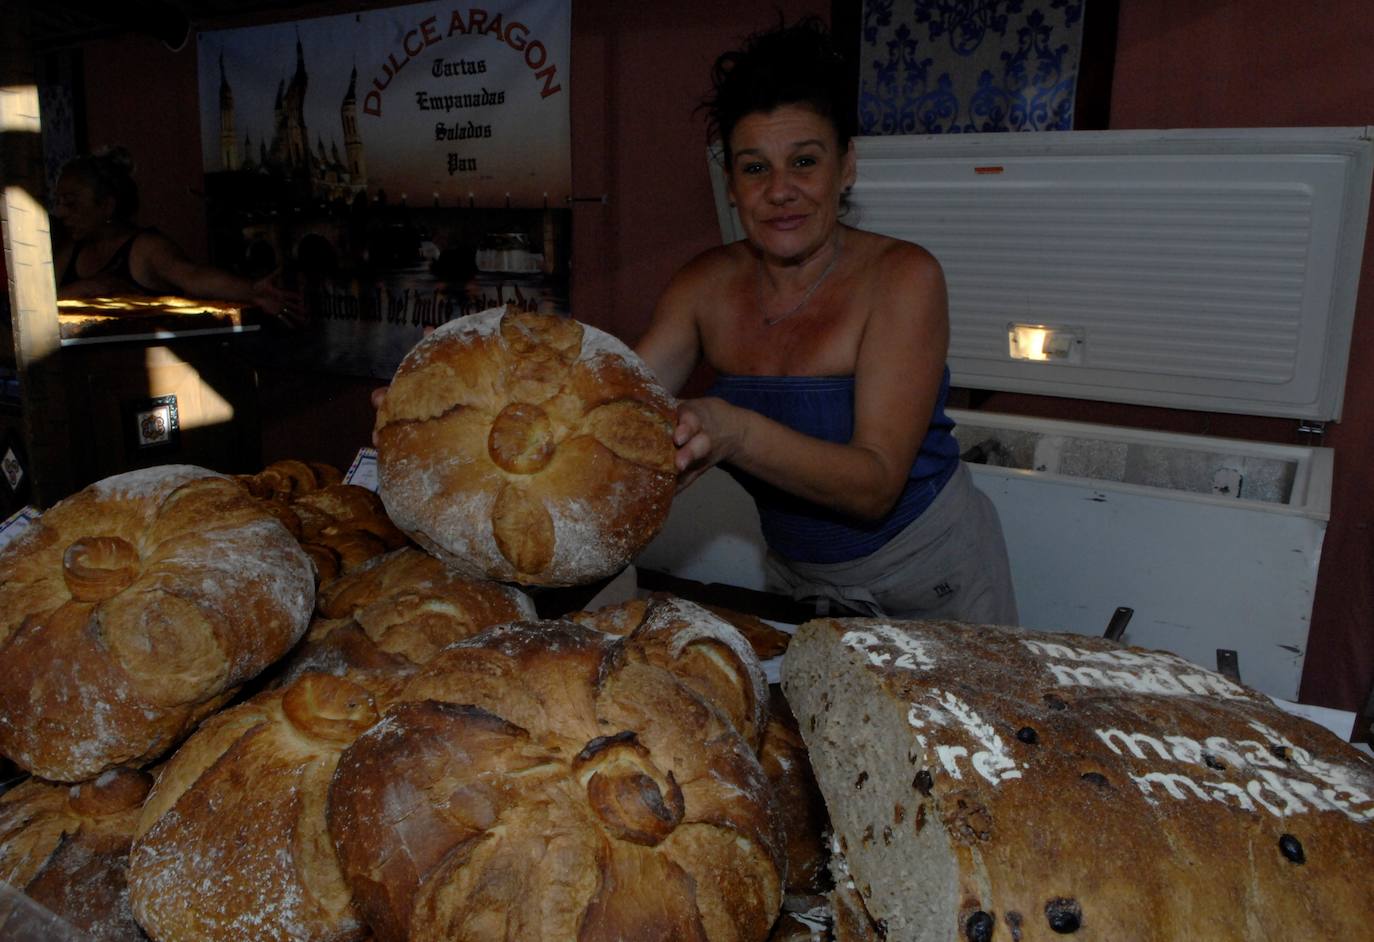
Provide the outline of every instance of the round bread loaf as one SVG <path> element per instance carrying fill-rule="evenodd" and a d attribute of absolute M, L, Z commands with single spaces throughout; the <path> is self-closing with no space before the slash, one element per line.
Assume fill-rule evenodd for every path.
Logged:
<path fill-rule="evenodd" d="M 1126 647 L 1106 639 L 945 622 L 826 619 L 802 624 L 789 647 L 783 667 L 783 689 L 798 719 L 841 852 L 880 936 L 893 940 L 1057 938 L 1156 940 L 1340 939 L 1366 937 L 1374 918 L 1368 875 L 1374 862 L 1374 762 L 1320 727 L 1282 711 L 1268 698 L 1172 654 Z"/>
<path fill-rule="evenodd" d="M 570 622 L 501 625 L 444 649 L 408 683 L 385 718 L 344 751 L 329 796 L 329 822 L 342 867 L 379 942 L 437 942 L 450 939 L 609 942 L 621 939 L 762 942 L 780 909 L 782 885 L 781 825 L 757 759 L 726 716 L 663 668 L 631 653 L 635 639 L 614 639 Z"/>
<path fill-rule="evenodd" d="M 174 464 L 110 477 L 55 505 L 0 554 L 0 751 L 41 778 L 80 782 L 119 765 L 146 765 L 178 742 L 199 720 L 220 707 L 239 686 L 282 656 L 305 632 L 313 604 L 314 580 L 310 562 L 287 530 L 236 482 L 204 469 Z"/>
<path fill-rule="evenodd" d="M 304 642 L 292 654 L 282 676 L 287 681 L 309 671 L 345 676 L 367 687 L 374 696 L 383 697 L 391 682 L 410 668 L 424 664 L 446 645 L 470 637 L 493 625 L 536 617 L 533 602 L 516 586 L 463 578 L 448 570 L 440 561 L 417 549 L 406 547 L 372 560 L 324 588 L 317 599 L 318 618 L 313 621 Z"/>
<path fill-rule="evenodd" d="M 308 673 L 286 688 L 266 692 L 206 720 L 166 764 L 145 804 L 130 855 L 129 890 L 132 909 L 138 921 L 157 942 L 351 942 L 366 936 L 326 832 L 325 803 L 329 783 L 342 749 L 378 718 L 371 696 L 346 679 Z"/>
<path fill-rule="evenodd" d="M 449 322 L 419 343 L 402 361 L 375 423 L 380 491 L 391 519 L 424 547 L 466 576 L 541 585 L 583 584 L 614 573 L 654 537 L 666 517 L 675 487 L 673 433 L 674 403 L 632 351 L 612 336 L 570 318 L 492 310 Z"/>
<path fill-rule="evenodd" d="M 127 888 L 128 854 L 141 808 L 152 784 L 152 776 L 142 771 L 118 768 L 77 786 L 58 785 L 31 778 L 0 796 L 0 880 L 14 887 L 97 942 L 139 942 L 145 938 L 131 914 Z M 15 926 L 24 916 L 0 905 L 0 938 L 29 938 Z"/>

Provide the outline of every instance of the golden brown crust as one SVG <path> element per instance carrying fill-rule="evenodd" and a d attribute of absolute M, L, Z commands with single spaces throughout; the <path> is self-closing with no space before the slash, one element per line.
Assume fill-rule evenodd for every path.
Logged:
<path fill-rule="evenodd" d="M 318 586 L 325 586 L 341 575 L 357 568 L 371 559 L 407 544 L 408 538 L 386 515 L 382 500 L 368 488 L 342 482 L 342 473 L 328 464 L 285 459 L 273 463 L 256 475 L 240 476 L 235 479 L 262 502 L 263 507 L 279 519 L 298 540 L 315 565 Z"/>
<path fill-rule="evenodd" d="M 791 636 L 786 632 L 752 615 L 718 605 L 702 604 L 702 608 L 735 627 L 747 640 L 759 659 L 764 660 L 780 656 L 784 653 Z M 651 598 L 670 598 L 669 593 L 653 593 L 650 597 L 633 599 L 605 606 L 596 610 L 571 613 L 566 617 L 576 622 L 608 634 L 621 636 L 628 635 L 643 619 Z"/>
<path fill-rule="evenodd" d="M 130 858 L 129 881 L 131 904 L 139 921 L 155 939 L 237 942 L 244 939 L 352 942 L 365 936 L 325 828 L 326 793 L 341 751 L 378 718 L 369 693 L 345 679 L 309 673 L 284 689 L 268 691 L 205 722 L 166 765 L 143 810 Z"/>
<path fill-rule="evenodd" d="M 649 598 L 637 598 L 587 611 L 573 612 L 566 616 L 569 620 L 609 635 L 620 637 L 627 636 L 642 623 L 649 604 Z"/>
<path fill-rule="evenodd" d="M 308 461 L 307 463 L 315 475 L 320 487 L 327 487 L 341 483 L 343 479 L 343 472 L 338 468 L 324 462 Z"/>
<path fill-rule="evenodd" d="M 305 462 L 294 459 L 282 459 L 272 463 L 255 477 L 259 487 L 266 490 L 268 497 L 290 501 L 321 486 L 319 480 L 313 469 Z"/>
<path fill-rule="evenodd" d="M 1366 934 L 1374 909 L 1362 871 L 1350 862 L 1374 859 L 1374 763 L 1326 731 L 1281 711 L 1267 698 L 1171 654 L 1126 647 L 1105 639 L 940 622 L 827 619 L 801 625 L 784 662 L 783 685 L 797 718 L 853 878 L 871 913 L 895 936 L 1021 933 L 1025 939 L 1051 938 L 1080 928 L 1095 939 L 1341 938 Z M 909 898 L 913 879 L 929 888 L 919 906 Z"/>
<path fill-rule="evenodd" d="M 769 624 L 756 616 L 718 605 L 705 604 L 704 608 L 731 624 L 742 633 L 761 660 L 783 656 L 791 637 L 789 633 Z"/>
<path fill-rule="evenodd" d="M 676 675 L 679 680 L 723 713 L 757 755 L 768 720 L 768 690 L 766 678 L 746 639 L 731 625 L 695 603 L 669 595 L 660 595 L 651 599 L 645 611 L 644 619 L 631 635 L 625 649 L 629 657 L 640 658 Z"/>
<path fill-rule="evenodd" d="M 130 911 L 127 888 L 128 852 L 143 801 L 153 782 L 146 772 L 119 768 L 78 786 L 57 785 L 30 778 L 0 797 L 0 880 L 21 890 L 31 899 L 99 942 L 133 942 L 144 938 Z M 0 911 L 0 938 L 12 930 Z"/>
<path fill-rule="evenodd" d="M 0 657 L 12 668 L 0 673 L 0 750 L 40 777 L 79 782 L 115 766 L 147 764 L 161 754 L 246 682 L 287 651 L 305 630 L 314 590 L 309 561 L 284 527 L 229 479 L 192 466 L 165 466 L 108 478 L 57 504 L 0 554 Z"/>
<path fill-rule="evenodd" d="M 806 748 L 795 720 L 780 690 L 770 695 L 768 721 L 759 753 L 760 763 L 772 787 L 781 812 L 785 830 L 787 865 L 786 892 L 790 895 L 820 894 L 828 888 L 827 849 L 829 822 L 824 803 L 809 762 Z"/>
<path fill-rule="evenodd" d="M 533 603 L 519 590 L 510 586 L 466 579 L 446 569 L 441 562 L 416 549 L 404 548 L 372 560 L 322 589 L 317 604 L 321 617 L 313 622 L 304 644 L 292 655 L 283 675 L 288 679 L 310 670 L 341 675 L 345 673 L 383 698 L 382 690 L 356 672 L 392 674 L 427 662 L 442 648 L 493 625 L 534 617 Z"/>
<path fill-rule="evenodd" d="M 328 522 L 322 525 L 343 525 L 353 520 L 373 517 L 384 514 L 384 508 L 380 498 L 372 491 L 359 485 L 336 483 L 297 496 L 292 502 L 292 506 L 298 513 L 315 512 L 311 519 L 322 519 Z M 307 535 L 311 535 L 314 531 L 307 529 Z"/>
<path fill-rule="evenodd" d="M 376 423 L 380 488 L 391 518 L 416 541 L 468 576 L 534 584 L 563 585 L 589 582 L 618 570 L 656 534 L 666 515 L 675 483 L 672 441 L 674 403 L 626 346 L 594 328 L 566 318 L 494 310 L 449 323 L 424 340 L 402 361 Z"/>
<path fill-rule="evenodd" d="M 338 577 L 343 571 L 339 554 L 331 547 L 318 543 L 303 541 L 301 547 L 311 560 L 316 574 L 316 581 L 319 586 L 326 586 Z"/>
<path fill-rule="evenodd" d="M 612 639 L 567 621 L 502 625 L 442 651 L 406 685 L 389 715 L 345 752 L 330 792 L 330 824 L 343 867 L 379 942 L 434 942 L 450 938 L 609 941 L 613 939 L 764 940 L 781 900 L 781 832 L 766 781 L 751 751 L 722 713 L 641 654 L 631 654 L 635 639 Z"/>
<path fill-rule="evenodd" d="M 746 639 L 730 623 L 707 608 L 666 593 L 657 593 L 645 599 L 634 599 L 590 612 L 573 613 L 569 620 L 612 636 L 633 636 L 636 642 L 627 650 L 675 674 L 705 700 L 721 710 L 757 753 L 768 721 L 768 694 L 766 680 Z"/>

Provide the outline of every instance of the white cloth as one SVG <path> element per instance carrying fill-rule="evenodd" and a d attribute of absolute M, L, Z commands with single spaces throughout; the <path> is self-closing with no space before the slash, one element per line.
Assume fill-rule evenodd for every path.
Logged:
<path fill-rule="evenodd" d="M 1006 549 L 998 515 L 990 500 L 977 489 L 966 466 L 962 462 L 925 512 L 885 545 L 863 558 L 837 563 L 790 562 L 770 552 L 764 561 L 769 587 L 803 601 L 831 600 L 863 615 L 905 618 L 948 619 L 981 624 L 1016 625 L 1017 614 Z"/>

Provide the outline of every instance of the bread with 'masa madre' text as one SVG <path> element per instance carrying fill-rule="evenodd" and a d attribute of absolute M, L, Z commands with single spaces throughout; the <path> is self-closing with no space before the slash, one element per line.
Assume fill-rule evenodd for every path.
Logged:
<path fill-rule="evenodd" d="M 1167 940 L 1340 939 L 1366 936 L 1374 918 L 1368 875 L 1374 864 L 1374 762 L 1324 729 L 1282 711 L 1266 697 L 1172 654 L 1127 647 L 1107 639 L 945 622 L 821 619 L 800 626 L 783 664 L 783 686 L 797 719 L 854 884 L 883 936 L 891 942 L 969 940 Z"/>

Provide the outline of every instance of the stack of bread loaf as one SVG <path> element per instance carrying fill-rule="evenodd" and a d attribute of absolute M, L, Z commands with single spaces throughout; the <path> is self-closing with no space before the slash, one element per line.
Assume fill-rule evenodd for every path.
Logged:
<path fill-rule="evenodd" d="M 335 857 L 325 818 L 328 789 L 339 757 L 360 733 L 377 721 L 396 688 L 444 647 L 493 625 L 534 615 L 529 599 L 512 587 L 462 579 L 416 549 L 405 548 L 367 562 L 320 591 L 317 615 L 303 644 L 289 657 L 272 688 L 207 720 L 165 766 L 139 820 L 130 879 L 133 912 L 154 938 L 203 940 L 252 938 L 353 939 L 365 931 Z"/>
<path fill-rule="evenodd" d="M 0 798 L 0 876 L 99 942 L 245 940 L 680 938 L 763 941 L 778 916 L 787 864 L 782 823 L 758 753 L 769 728 L 767 689 L 757 657 L 739 631 L 705 610 L 670 597 L 646 603 L 624 638 L 563 621 L 535 622 L 530 599 L 514 587 L 460 577 L 431 556 L 408 547 L 371 559 L 314 593 L 309 559 L 276 515 L 233 480 L 198 469 L 171 467 L 110 479 L 54 507 L 0 557 L 6 663 L 25 671 L 0 682 L 3 749 L 36 775 Z M 234 691 L 270 666 L 274 680 L 234 706 Z M 16 934 L 19 914 L 0 905 L 0 925 Z"/>
<path fill-rule="evenodd" d="M 238 476 L 238 480 L 296 537 L 315 564 L 321 586 L 378 556 L 405 545 L 406 537 L 388 518 L 380 498 L 366 487 L 343 483 L 339 470 L 324 463 L 284 459 L 271 463 L 258 474 Z"/>
<path fill-rule="evenodd" d="M 762 677 L 757 660 L 736 631 L 698 608 L 677 601 L 659 605 L 628 638 L 613 638 L 566 621 L 512 621 L 436 649 L 436 622 L 416 638 L 380 636 L 369 655 L 335 660 L 336 675 L 307 670 L 206 721 L 167 763 L 141 812 L 130 857 L 130 908 L 154 940 L 357 939 L 369 931 L 377 940 L 618 939 L 764 940 L 778 912 L 783 876 L 781 829 L 767 781 L 746 736 L 757 735 Z M 360 579 L 331 598 L 360 629 L 386 601 L 370 598 L 384 578 Z M 501 598 L 469 596 L 487 610 L 509 604 Z M 416 565 L 404 554 L 378 569 Z"/>
<path fill-rule="evenodd" d="M 610 634 L 568 621 L 537 621 L 530 598 L 511 584 L 585 584 L 619 569 L 659 528 L 673 491 L 672 401 L 623 345 L 577 321 L 495 311 L 430 338 L 407 362 L 379 425 L 382 481 L 428 554 L 408 547 L 378 498 L 325 464 L 288 460 L 236 479 L 181 465 L 111 477 L 53 507 L 0 557 L 0 751 L 33 776 L 0 797 L 0 878 L 98 942 L 242 940 L 643 939 L 765 940 L 775 926 L 784 894 L 813 893 L 824 870 L 815 817 L 779 814 L 778 797 L 806 789 L 805 756 L 784 704 L 771 701 L 756 652 L 776 656 L 786 636 L 749 616 L 714 612 L 665 596 L 601 617 Z M 0 935 L 20 937 L 22 913 L 0 901 Z"/>
<path fill-rule="evenodd" d="M 838 883 L 866 907 L 878 937 L 894 940 L 1033 940 L 1069 936 L 1115 940 L 1362 938 L 1374 920 L 1367 875 L 1374 864 L 1374 763 L 1327 731 L 1283 712 L 1265 697 L 1173 655 L 1130 648 L 1104 639 L 949 623 L 838 619 L 803 624 L 785 655 L 783 678 L 834 826 Z"/>

